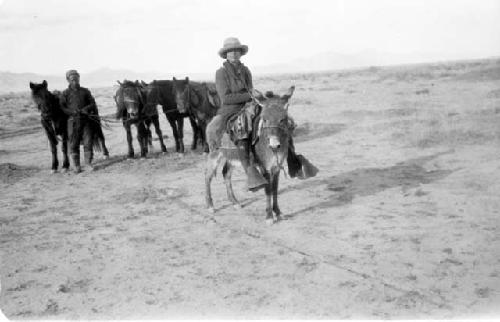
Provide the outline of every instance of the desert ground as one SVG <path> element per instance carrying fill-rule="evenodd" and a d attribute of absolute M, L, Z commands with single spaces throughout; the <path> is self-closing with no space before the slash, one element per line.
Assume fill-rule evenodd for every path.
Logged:
<path fill-rule="evenodd" d="M 119 123 L 104 131 L 111 156 L 107 161 L 97 153 L 96 171 L 51 174 L 48 141 L 39 124 L 39 115 L 27 92 L 0 96 L 0 240 L 1 310 L 9 319 L 285 318 L 320 319 L 471 318 L 500 317 L 500 59 L 387 67 L 377 67 L 319 73 L 255 77 L 255 87 L 282 93 L 291 85 L 297 86 L 289 110 L 298 125 L 295 133 L 296 147 L 321 170 L 317 177 L 306 180 L 291 179 L 282 172 L 279 198 L 284 220 L 270 226 L 265 224 L 265 192 L 246 192 L 244 172 L 239 168 L 233 176 L 236 195 L 245 207 L 234 210 L 227 198 L 221 174 L 212 182 L 216 212 L 212 215 L 204 209 L 204 156 L 199 149 L 180 156 L 174 152 L 171 129 L 161 113 L 162 128 L 169 153 L 161 155 L 157 139 L 153 143 L 156 150 L 146 158 L 127 159 L 125 132 Z M 102 116 L 114 114 L 113 86 L 106 88 L 92 88 Z M 191 144 L 191 127 L 186 119 L 185 145 Z"/>

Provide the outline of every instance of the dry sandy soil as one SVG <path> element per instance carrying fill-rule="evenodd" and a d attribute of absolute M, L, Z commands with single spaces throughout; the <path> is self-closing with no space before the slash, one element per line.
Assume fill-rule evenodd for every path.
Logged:
<path fill-rule="evenodd" d="M 257 89 L 281 92 L 294 83 L 297 88 L 289 110 L 299 125 L 296 133 L 297 149 L 321 168 L 318 177 L 302 181 L 281 176 L 280 199 L 284 220 L 272 226 L 265 225 L 263 191 L 253 194 L 245 190 L 244 173 L 239 169 L 234 176 L 235 189 L 245 208 L 236 211 L 229 204 L 220 175 L 213 183 L 216 212 L 213 218 L 204 210 L 203 157 L 200 151 L 189 152 L 183 157 L 173 153 L 171 130 L 162 114 L 162 125 L 170 154 L 160 155 L 158 141 L 153 142 L 157 150 L 146 159 L 126 159 L 125 131 L 118 125 L 105 132 L 112 157 L 106 161 L 98 154 L 96 172 L 50 174 L 50 152 L 36 112 L 26 93 L 0 96 L 0 199 L 1 309 L 10 319 L 232 318 L 469 318 L 500 316 L 500 60 L 493 60 L 382 68 L 256 78 Z M 113 113 L 113 88 L 92 89 L 103 116 Z M 191 143 L 189 128 L 184 141 Z"/>

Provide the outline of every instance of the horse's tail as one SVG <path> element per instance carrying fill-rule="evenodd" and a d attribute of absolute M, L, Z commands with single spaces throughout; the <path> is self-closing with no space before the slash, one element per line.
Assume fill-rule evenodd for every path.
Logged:
<path fill-rule="evenodd" d="M 104 144 L 104 136 L 100 122 L 95 120 L 91 120 L 90 123 L 92 142 L 92 147 L 94 151 L 102 152 L 102 147 Z"/>

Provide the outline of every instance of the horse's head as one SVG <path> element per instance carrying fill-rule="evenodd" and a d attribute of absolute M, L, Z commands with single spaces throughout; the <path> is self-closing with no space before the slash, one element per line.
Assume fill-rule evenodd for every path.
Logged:
<path fill-rule="evenodd" d="M 51 95 L 48 89 L 48 85 L 46 79 L 40 84 L 30 82 L 31 96 L 37 107 L 43 114 L 50 114 L 51 110 Z"/>
<path fill-rule="evenodd" d="M 140 117 L 142 108 L 144 107 L 144 101 L 145 99 L 143 90 L 140 83 L 137 81 L 134 82 L 126 80 L 123 82 L 118 82 L 120 86 L 115 97 L 118 109 L 117 114 L 118 116 L 120 113 L 120 111 L 126 111 L 129 120 L 136 120 Z"/>
<path fill-rule="evenodd" d="M 208 84 L 204 83 L 202 84 L 204 85 L 207 95 L 210 105 L 216 109 L 218 109 L 221 105 L 221 101 L 215 88 L 215 86 L 209 86 Z"/>
<path fill-rule="evenodd" d="M 172 89 L 176 100 L 177 108 L 182 111 L 187 111 L 190 107 L 192 99 L 190 91 L 189 78 L 187 77 L 183 80 L 177 80 L 174 76 Z"/>
<path fill-rule="evenodd" d="M 144 95 L 146 101 L 148 105 L 154 105 L 156 108 L 156 105 L 160 104 L 161 99 L 160 98 L 160 88 L 156 80 L 153 80 L 152 82 L 148 84 L 142 81 L 141 82 L 141 89 Z"/>
<path fill-rule="evenodd" d="M 285 94 L 281 96 L 273 94 L 272 92 L 267 92 L 265 96 L 264 96 L 258 92 L 254 96 L 262 104 L 262 110 L 260 116 L 258 131 L 261 138 L 265 138 L 265 142 L 271 150 L 276 151 L 284 149 L 288 142 L 288 137 L 290 134 L 288 112 L 288 102 L 294 91 L 295 87 L 293 85 Z"/>

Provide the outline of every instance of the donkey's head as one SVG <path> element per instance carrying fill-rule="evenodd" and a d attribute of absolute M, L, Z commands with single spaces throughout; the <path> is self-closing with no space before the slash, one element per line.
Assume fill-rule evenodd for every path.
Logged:
<path fill-rule="evenodd" d="M 135 120 L 139 119 L 142 110 L 144 106 L 145 99 L 142 90 L 143 90 L 141 86 L 138 81 L 134 82 L 126 80 L 123 82 L 118 82 L 120 86 L 118 90 L 115 98 L 118 109 L 117 114 L 118 116 L 121 110 L 125 110 L 129 120 Z"/>
<path fill-rule="evenodd" d="M 288 137 L 290 134 L 288 113 L 288 102 L 294 91 L 295 87 L 293 85 L 285 94 L 281 96 L 273 94 L 272 92 L 267 92 L 265 96 L 257 92 L 256 98 L 262 105 L 258 130 L 259 136 L 265 140 L 267 147 L 274 151 L 283 150 L 288 143 Z"/>
<path fill-rule="evenodd" d="M 46 79 L 40 84 L 30 82 L 31 96 L 37 107 L 43 114 L 49 114 L 52 112 L 53 104 L 50 92 L 48 90 L 48 85 Z"/>

